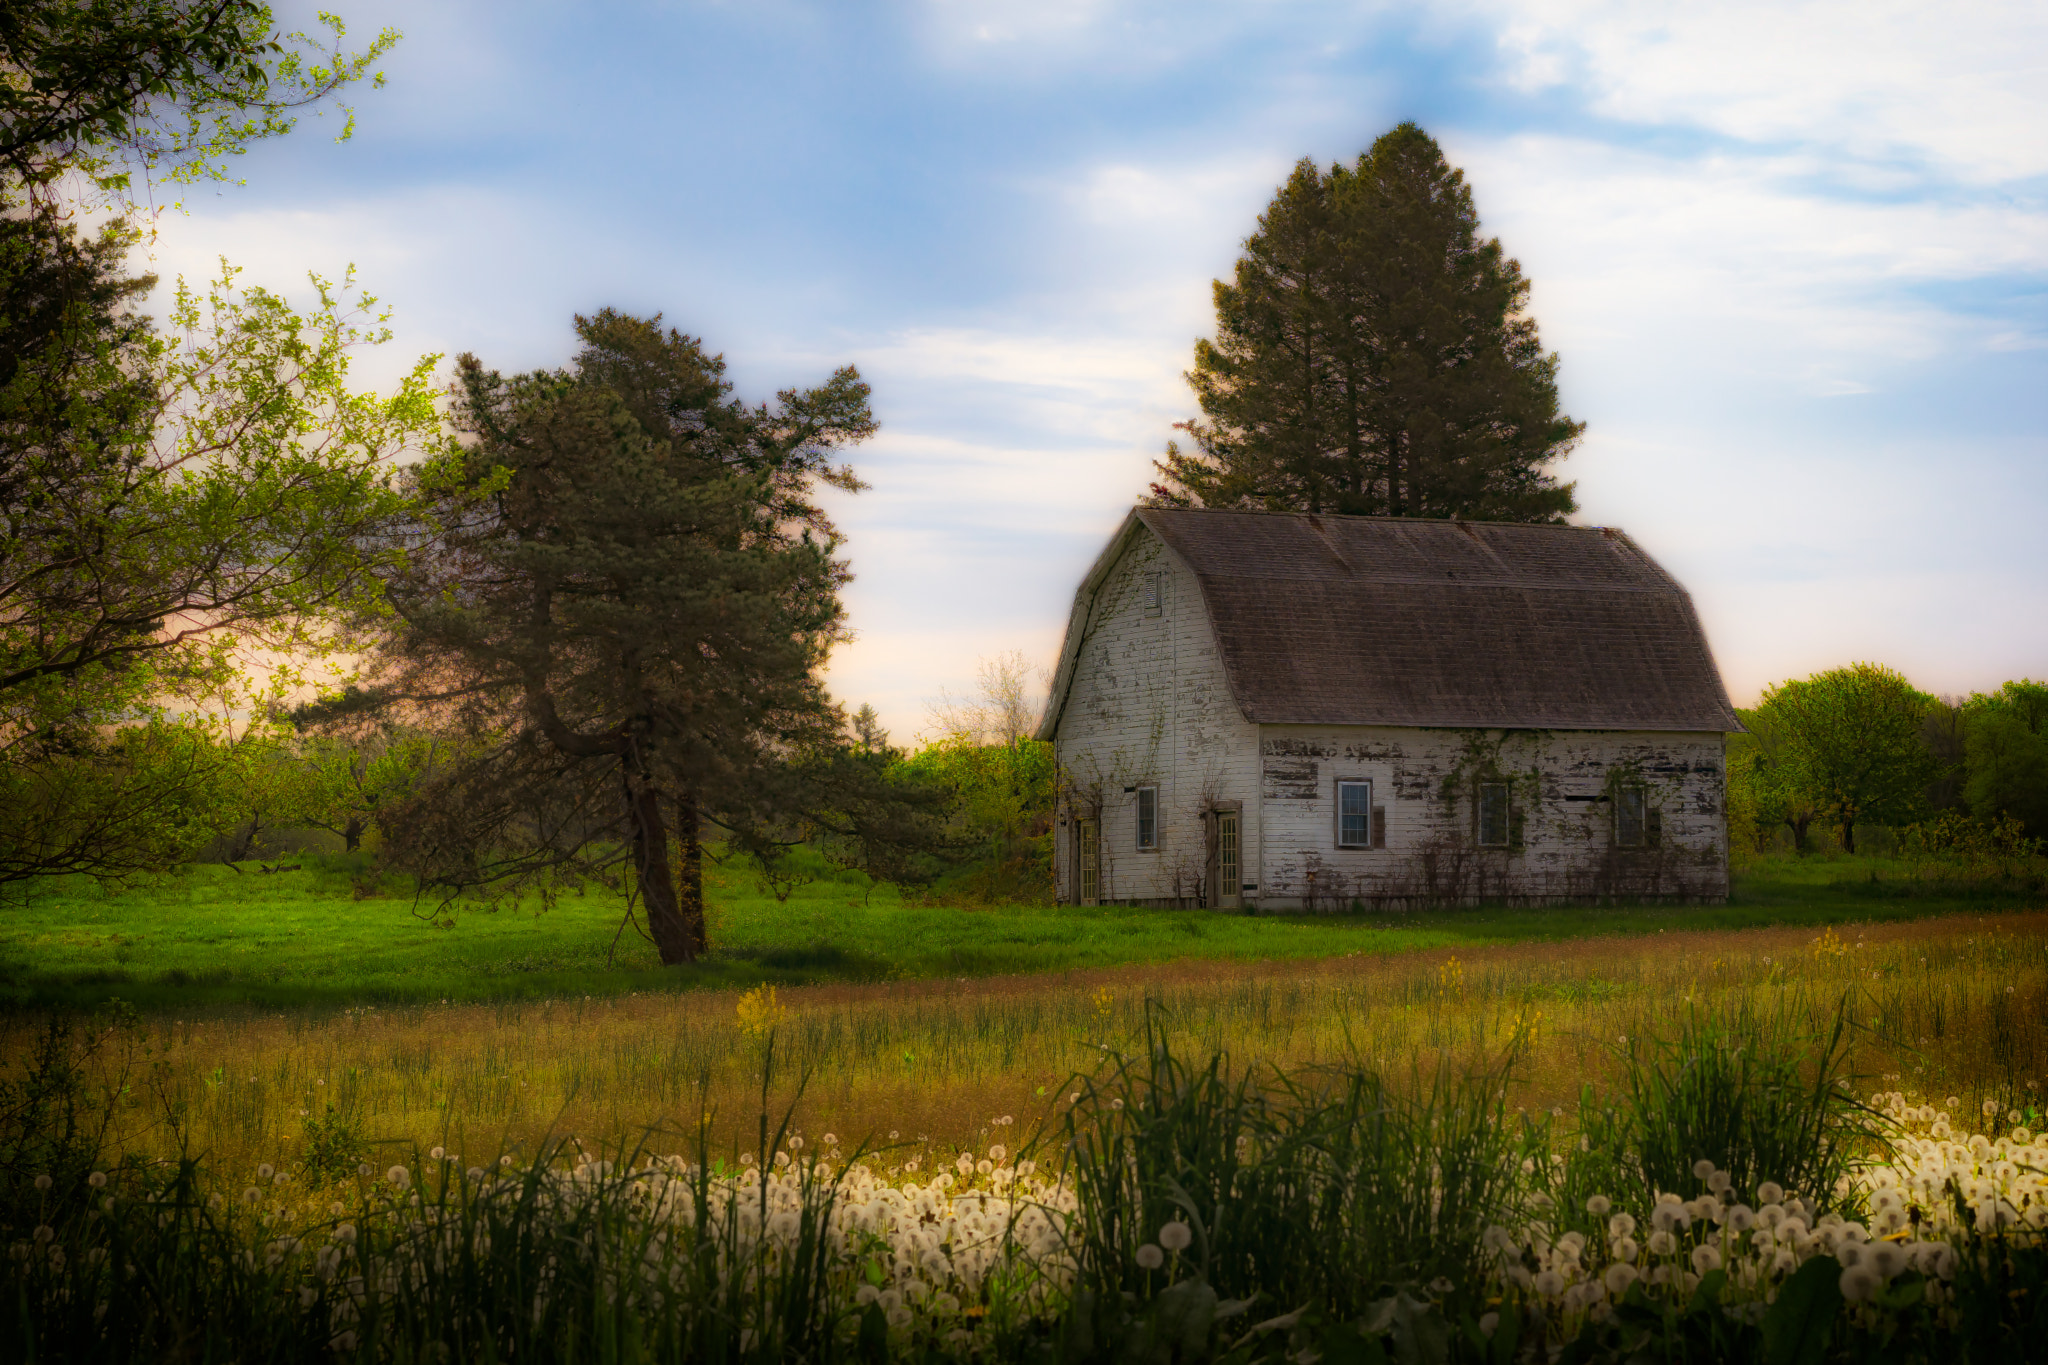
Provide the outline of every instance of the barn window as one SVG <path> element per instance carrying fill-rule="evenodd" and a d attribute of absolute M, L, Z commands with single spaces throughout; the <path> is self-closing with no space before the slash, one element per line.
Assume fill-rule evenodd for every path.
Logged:
<path fill-rule="evenodd" d="M 1646 807 L 1646 793 L 1642 787 L 1622 787 L 1615 792 L 1614 812 L 1616 844 L 1623 847 L 1641 847 L 1647 845 L 1649 824 Z"/>
<path fill-rule="evenodd" d="M 1509 788 L 1506 783 L 1482 783 L 1479 788 L 1478 813 L 1478 843 L 1485 847 L 1507 847 L 1510 842 L 1510 811 Z"/>
<path fill-rule="evenodd" d="M 1137 789 L 1137 847 L 1142 850 L 1156 849 L 1158 842 L 1157 787 L 1143 786 Z"/>
<path fill-rule="evenodd" d="M 1143 609 L 1145 617 L 1160 617 L 1163 611 L 1164 583 L 1165 575 L 1161 572 L 1149 572 L 1143 575 L 1142 595 Z"/>
<path fill-rule="evenodd" d="M 1338 786 L 1338 818 L 1337 843 L 1340 848 L 1371 848 L 1371 781 L 1339 781 Z"/>

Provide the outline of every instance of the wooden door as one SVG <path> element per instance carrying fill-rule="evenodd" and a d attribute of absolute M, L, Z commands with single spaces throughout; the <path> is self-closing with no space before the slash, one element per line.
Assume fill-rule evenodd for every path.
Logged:
<path fill-rule="evenodd" d="M 1240 856 L 1239 813 L 1233 810 L 1215 812 L 1216 830 L 1216 850 L 1210 901 L 1212 908 L 1236 908 L 1240 903 L 1241 879 Z"/>
<path fill-rule="evenodd" d="M 1075 848 L 1077 875 L 1077 899 L 1081 905 L 1092 906 L 1100 903 L 1100 846 L 1098 824 L 1091 820 L 1077 820 L 1075 824 Z"/>

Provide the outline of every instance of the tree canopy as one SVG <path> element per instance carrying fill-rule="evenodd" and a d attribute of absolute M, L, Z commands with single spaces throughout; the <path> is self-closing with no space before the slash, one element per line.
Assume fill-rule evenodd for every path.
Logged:
<path fill-rule="evenodd" d="M 1860 823 L 1895 824 L 1911 820 L 1924 809 L 1926 791 L 1937 772 L 1923 738 L 1924 718 L 1933 699 L 1913 688 L 1899 672 L 1882 665 L 1860 662 L 1766 689 L 1755 712 L 1767 725 L 1774 757 L 1773 781 L 1783 784 L 1791 801 L 1810 803 L 1820 817 L 1836 829 L 1845 852 L 1855 852 L 1855 827 Z"/>
<path fill-rule="evenodd" d="M 1192 449 L 1170 443 L 1150 495 L 1159 504 L 1378 515 L 1556 522 L 1575 509 L 1571 485 L 1558 483 L 1547 467 L 1570 451 L 1583 428 L 1559 410 L 1556 355 L 1543 352 L 1535 322 L 1526 312 L 1530 285 L 1496 239 L 1481 239 L 1470 188 L 1423 129 L 1406 122 L 1378 139 L 1352 166 L 1299 163 L 1260 219 L 1230 282 L 1215 282 L 1216 337 L 1198 341 L 1189 378 L 1203 415 L 1183 425 Z"/>
<path fill-rule="evenodd" d="M 327 36 L 279 32 L 270 6 L 252 0 L 10 0 L 0 11 L 0 174 L 9 204 L 24 196 L 49 201 L 66 175 L 83 175 L 101 196 L 131 207 L 157 176 L 176 183 L 225 179 L 227 160 L 250 143 L 292 131 L 297 111 L 320 103 L 367 75 L 399 37 L 388 27 L 363 52 L 344 51 L 345 24 L 333 14 L 320 14 Z M 352 129 L 352 112 L 342 107 L 344 139 Z"/>
<path fill-rule="evenodd" d="M 465 439 L 419 467 L 407 481 L 419 515 L 404 561 L 385 581 L 393 616 L 371 619 L 377 704 L 423 708 L 474 737 L 472 755 L 430 778 L 404 806 L 386 851 L 428 883 L 448 887 L 527 884 L 567 870 L 582 875 L 626 861 L 663 962 L 689 961 L 706 949 L 700 866 L 702 821 L 719 824 L 741 848 L 767 849 L 821 829 L 854 842 L 916 837 L 918 797 L 887 786 L 888 755 L 854 739 L 818 676 L 829 648 L 845 634 L 839 591 L 849 574 L 813 486 L 861 487 L 837 454 L 874 431 L 867 386 L 849 366 L 815 389 L 782 391 L 773 407 L 732 399 L 721 356 L 652 320 L 606 310 L 575 321 L 583 346 L 570 368 L 505 377 L 469 355 L 459 360 L 456 419 Z"/>
<path fill-rule="evenodd" d="M 135 310 L 155 279 L 125 273 L 138 232 L 126 216 L 154 180 L 224 175 L 222 159 L 291 127 L 293 112 L 360 78 L 397 36 L 387 31 L 364 54 L 320 53 L 310 38 L 276 33 L 269 9 L 240 0 L 29 0 L 0 9 L 0 803 L 25 813 L 0 831 L 0 880 L 62 870 L 115 874 L 163 864 L 188 830 L 210 740 L 170 734 L 172 699 L 234 672 L 241 643 L 288 651 L 322 643 L 326 620 L 373 600 L 399 498 L 387 481 L 393 455 L 436 437 L 430 356 L 386 399 L 347 386 L 349 352 L 387 339 L 373 301 L 315 279 L 318 306 L 303 315 L 264 289 L 237 290 L 232 269 L 205 292 L 178 285 L 165 328 Z M 93 203 L 117 212 L 98 232 L 80 231 L 76 211 Z"/>

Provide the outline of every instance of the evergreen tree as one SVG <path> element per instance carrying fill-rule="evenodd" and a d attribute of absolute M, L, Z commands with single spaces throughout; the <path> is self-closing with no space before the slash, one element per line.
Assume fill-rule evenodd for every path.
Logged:
<path fill-rule="evenodd" d="M 852 742 L 818 675 L 830 645 L 844 637 L 835 531 L 811 493 L 818 480 L 849 491 L 862 485 L 834 454 L 874 431 L 866 386 L 849 366 L 816 390 L 783 392 L 772 409 L 731 400 L 722 359 L 659 323 L 605 311 L 576 321 L 584 345 L 571 368 L 504 378 L 468 355 L 460 359 L 455 419 L 467 440 L 418 468 L 411 485 L 424 519 L 406 564 L 387 584 L 394 615 L 377 644 L 380 685 L 366 700 L 435 711 L 470 736 L 468 756 L 437 773 L 386 822 L 386 853 L 429 883 L 448 888 L 542 883 L 627 867 L 663 962 L 692 961 L 707 947 L 701 884 L 703 824 L 714 823 L 743 848 L 764 853 L 821 831 L 858 842 L 915 841 L 931 795 L 889 787 L 886 758 Z"/>
<path fill-rule="evenodd" d="M 1568 453 L 1583 427 L 1559 412 L 1555 354 L 1545 354 L 1526 306 L 1530 286 L 1496 239 L 1481 240 L 1470 190 L 1427 133 L 1408 122 L 1383 135 L 1352 167 L 1299 163 L 1259 221 L 1231 282 L 1216 281 L 1217 336 L 1199 341 L 1188 377 L 1204 416 L 1183 426 L 1193 450 L 1170 443 L 1151 492 L 1154 503 L 1354 514 L 1555 522 L 1575 509 L 1571 485 L 1558 483 L 1545 467 Z"/>

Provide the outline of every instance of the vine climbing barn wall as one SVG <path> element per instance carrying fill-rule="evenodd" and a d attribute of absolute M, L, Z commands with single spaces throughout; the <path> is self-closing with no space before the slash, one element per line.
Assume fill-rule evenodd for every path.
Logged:
<path fill-rule="evenodd" d="M 1722 733 L 1709 730 L 1464 729 L 1253 723 L 1233 693 L 1198 578 L 1172 547 L 1134 518 L 1104 552 L 1078 594 L 1055 686 L 1065 701 L 1047 724 L 1061 773 L 1054 858 L 1056 891 L 1063 902 L 1078 898 L 1076 821 L 1099 826 L 1099 900 L 1160 905 L 1241 904 L 1260 909 L 1382 908 L 1477 901 L 1579 902 L 1616 897 L 1715 901 L 1728 894 Z M 1371 780 L 1377 830 L 1373 848 L 1337 847 L 1337 782 Z M 1240 886 L 1213 887 L 1215 810 L 1239 811 Z M 1505 847 L 1480 847 L 1477 810 L 1483 782 L 1510 788 L 1509 837 Z M 1639 847 L 1623 847 L 1615 835 L 1615 792 L 1640 788 L 1653 832 Z M 1137 788 L 1158 790 L 1157 846 L 1139 848 Z"/>
<path fill-rule="evenodd" d="M 1241 803 L 1241 860 L 1249 882 L 1259 846 L 1256 811 L 1260 766 L 1258 728 L 1244 718 L 1231 694 L 1193 575 L 1150 532 L 1132 536 L 1106 571 L 1086 618 L 1073 667 L 1073 688 L 1061 718 L 1055 749 L 1064 779 L 1055 850 L 1056 885 L 1063 900 L 1076 897 L 1072 819 L 1100 819 L 1102 896 L 1105 900 L 1198 904 L 1209 901 L 1210 827 L 1203 818 L 1220 803 Z M 1135 787 L 1155 784 L 1159 793 L 1159 842 L 1156 850 L 1138 850 Z M 1158 613 L 1149 616 L 1145 596 L 1146 575 L 1160 574 Z"/>
<path fill-rule="evenodd" d="M 1357 902 L 1373 906 L 1488 900 L 1575 901 L 1616 896 L 1718 901 L 1727 894 L 1722 736 L 1692 733 L 1450 730 L 1267 725 L 1261 728 L 1260 798 L 1264 834 L 1259 900 L 1262 907 L 1334 909 Z M 1385 813 L 1379 848 L 1336 848 L 1337 783 L 1371 780 L 1374 804 Z M 1655 844 L 1625 849 L 1615 842 L 1613 792 L 1625 784 L 1642 788 Z M 1506 784 L 1509 792 L 1509 846 L 1479 847 L 1477 796 L 1481 782 Z"/>

